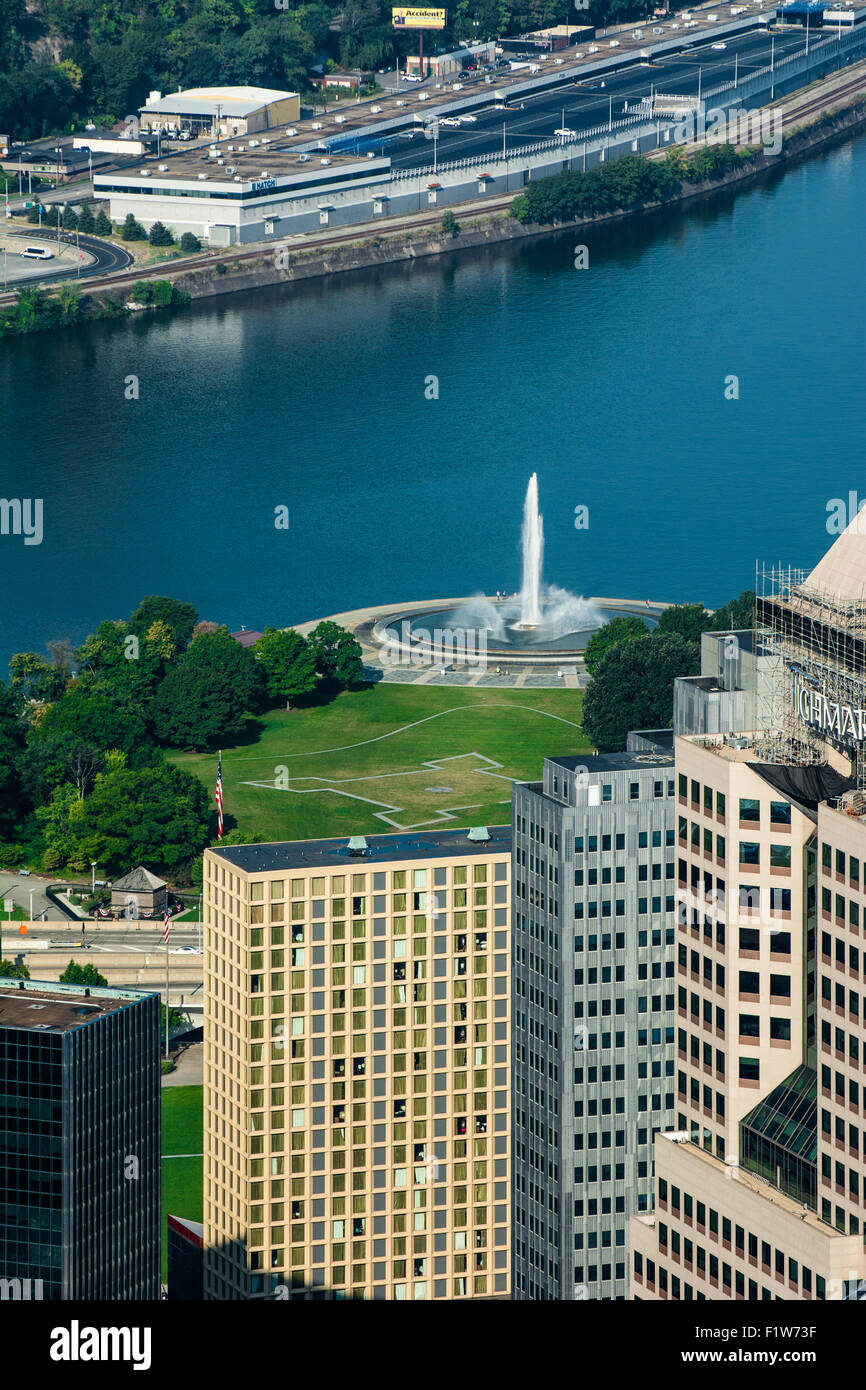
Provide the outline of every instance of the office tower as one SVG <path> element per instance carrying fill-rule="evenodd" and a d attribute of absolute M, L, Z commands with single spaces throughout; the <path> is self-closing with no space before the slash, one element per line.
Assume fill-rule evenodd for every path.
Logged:
<path fill-rule="evenodd" d="M 811 574 L 790 570 L 760 574 L 757 611 L 762 643 L 778 662 L 778 677 L 763 702 L 767 717 L 752 734 L 676 738 L 678 886 L 683 905 L 677 928 L 677 1132 L 656 1139 L 656 1212 L 633 1218 L 632 1294 L 639 1299 L 840 1299 L 863 1295 L 866 1126 L 862 1071 L 866 1048 L 863 935 L 866 907 L 866 676 L 866 545 L 855 520 Z"/>
<path fill-rule="evenodd" d="M 672 734 L 665 732 L 629 735 L 629 752 L 545 759 L 542 782 L 516 785 L 513 798 L 514 890 L 514 1298 L 535 1300 L 623 1299 L 628 1293 L 628 1216 L 651 1203 L 653 1133 L 673 1124 L 674 895 L 675 889 Z"/>
<path fill-rule="evenodd" d="M 25 980 L 0 980 L 0 1274 L 4 1298 L 58 1299 L 79 1301 L 157 1299 L 160 1291 L 160 1019 L 158 994 Z"/>
<path fill-rule="evenodd" d="M 508 1298 L 510 1291 L 510 829 L 497 827 L 210 849 L 203 860 L 206 928 L 205 1119 L 205 1298 L 318 1297 L 404 1299 Z"/>

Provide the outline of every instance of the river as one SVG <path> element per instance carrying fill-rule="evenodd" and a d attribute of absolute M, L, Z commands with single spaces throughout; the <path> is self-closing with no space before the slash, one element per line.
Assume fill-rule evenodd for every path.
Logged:
<path fill-rule="evenodd" d="M 866 302 L 862 264 L 862 209 L 866 202 L 866 139 L 860 138 L 788 169 L 771 183 L 576 237 L 574 233 L 207 301 L 175 314 L 160 313 L 0 343 L 2 496 L 43 499 L 43 541 L 0 535 L 0 670 L 11 654 L 65 636 L 77 644 L 102 618 L 126 616 L 146 593 L 165 593 L 194 602 L 202 617 L 238 626 L 282 625 L 364 605 L 518 588 L 520 511 L 529 474 L 539 472 L 547 580 L 585 594 L 721 602 L 753 584 L 756 558 L 811 567 L 829 545 L 827 503 L 866 486 L 862 458 Z M 575 244 L 588 244 L 589 269 L 575 269 Z M 587 529 L 574 526 L 578 506 L 590 509 Z M 288 508 L 288 529 L 274 526 L 278 508 Z M 738 378 L 738 399 L 725 399 L 729 378 Z"/>

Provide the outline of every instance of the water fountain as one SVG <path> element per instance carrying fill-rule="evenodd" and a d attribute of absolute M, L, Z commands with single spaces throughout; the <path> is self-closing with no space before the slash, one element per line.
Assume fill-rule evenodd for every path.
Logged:
<path fill-rule="evenodd" d="M 491 599 L 481 593 L 455 606 L 443 604 L 393 615 L 377 624 L 376 636 L 392 645 L 396 642 L 413 652 L 413 661 L 450 662 L 448 646 L 471 652 L 483 648 L 492 656 L 519 665 L 542 662 L 555 663 L 578 659 L 593 632 L 612 617 L 630 611 L 608 603 L 594 603 L 555 585 L 545 584 L 543 577 L 544 537 L 537 474 L 531 474 L 525 495 L 521 531 L 521 589 L 514 596 Z"/>

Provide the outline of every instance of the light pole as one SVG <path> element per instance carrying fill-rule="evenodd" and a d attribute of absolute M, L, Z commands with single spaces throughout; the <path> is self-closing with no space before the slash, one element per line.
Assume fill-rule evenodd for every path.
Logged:
<path fill-rule="evenodd" d="M 34 889 L 29 887 L 29 905 L 30 917 L 29 919 L 32 924 L 33 918 L 33 899 Z"/>
<path fill-rule="evenodd" d="M 774 98 L 774 44 L 775 38 L 774 34 L 771 38 L 771 102 Z"/>
<path fill-rule="evenodd" d="M 96 894 L 95 893 L 95 872 L 98 862 L 99 861 L 91 861 L 92 875 L 92 893 Z"/>
<path fill-rule="evenodd" d="M 609 96 L 609 132 L 612 132 L 612 93 Z"/>
<path fill-rule="evenodd" d="M 809 48 L 809 25 L 810 15 L 807 10 L 806 21 L 806 29 L 805 52 L 805 56 L 808 56 Z"/>

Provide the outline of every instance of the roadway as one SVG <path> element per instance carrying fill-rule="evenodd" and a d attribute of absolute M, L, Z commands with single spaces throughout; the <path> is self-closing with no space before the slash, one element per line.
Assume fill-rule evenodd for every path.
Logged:
<path fill-rule="evenodd" d="M 589 77 L 576 83 L 573 78 L 557 90 L 515 97 L 506 108 L 477 110 L 476 122 L 455 128 L 439 126 L 436 154 L 437 164 L 501 152 L 504 126 L 506 146 L 519 149 L 523 144 L 553 138 L 555 130 L 562 126 L 580 132 L 624 118 L 624 103 L 636 104 L 653 89 L 667 94 L 696 95 L 734 80 L 735 70 L 742 80 L 770 63 L 772 37 L 776 60 L 805 48 L 803 31 L 770 34 L 754 31 L 724 40 L 725 50 L 713 49 L 713 35 L 682 53 L 606 75 Z M 434 164 L 432 142 L 419 131 L 408 131 L 382 143 L 382 151 L 391 158 L 394 169 L 428 168 Z"/>
<path fill-rule="evenodd" d="M 71 232 L 59 232 L 33 225 L 22 231 L 8 229 L 7 237 L 20 239 L 23 244 L 59 243 L 58 254 L 85 252 L 88 258 L 87 263 L 77 262 L 68 268 L 58 268 L 57 261 L 45 263 L 45 269 L 40 271 L 40 262 L 16 257 L 10 248 L 10 253 L 17 268 L 25 267 L 29 273 L 16 274 L 13 278 L 20 283 L 35 284 L 44 280 L 54 282 L 65 279 L 104 275 L 127 268 L 134 263 L 134 257 L 124 249 L 90 235 Z"/>

